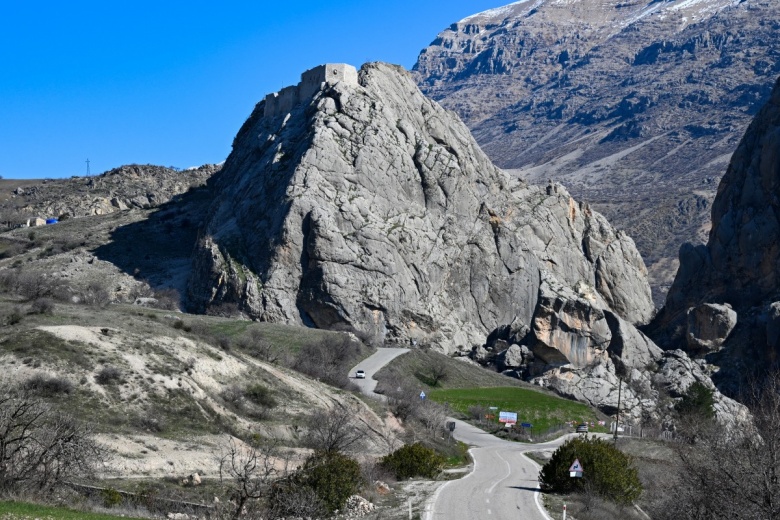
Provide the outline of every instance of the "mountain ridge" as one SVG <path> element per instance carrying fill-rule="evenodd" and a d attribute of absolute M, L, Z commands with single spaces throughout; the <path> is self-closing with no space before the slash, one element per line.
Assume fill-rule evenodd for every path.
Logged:
<path fill-rule="evenodd" d="M 717 183 L 752 116 L 765 101 L 780 70 L 778 44 L 780 21 L 770 2 L 756 0 L 691 2 L 678 0 L 673 2 L 518 2 L 486 16 L 469 17 L 441 32 L 431 45 L 422 51 L 413 72 L 424 93 L 458 113 L 472 130 L 478 142 L 497 165 L 530 182 L 542 184 L 551 179 L 562 182 L 578 198 L 586 201 L 634 238 L 650 270 L 655 302 L 659 306 L 675 272 L 677 251 L 682 242 L 704 242 L 709 228 L 709 212 Z"/>

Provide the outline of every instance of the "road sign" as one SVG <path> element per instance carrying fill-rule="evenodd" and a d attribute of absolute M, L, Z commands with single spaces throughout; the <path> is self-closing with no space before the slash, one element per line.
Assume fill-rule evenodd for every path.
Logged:
<path fill-rule="evenodd" d="M 517 424 L 517 412 L 505 412 L 503 411 L 499 413 L 499 422 L 503 423 L 512 424 Z"/>
<path fill-rule="evenodd" d="M 524 428 L 531 428 L 534 426 L 530 423 L 521 423 L 521 426 Z"/>
<path fill-rule="evenodd" d="M 424 400 L 426 397 L 426 393 L 425 395 L 424 391 L 421 391 L 420 395 L 419 396 L 421 400 Z"/>
<path fill-rule="evenodd" d="M 451 422 L 447 422 L 447 427 L 450 432 L 454 431 L 456 426 L 456 423 L 453 421 L 449 421 Z"/>
<path fill-rule="evenodd" d="M 582 478 L 584 470 L 579 460 L 576 458 L 574 462 L 569 469 L 570 477 L 575 478 Z"/>

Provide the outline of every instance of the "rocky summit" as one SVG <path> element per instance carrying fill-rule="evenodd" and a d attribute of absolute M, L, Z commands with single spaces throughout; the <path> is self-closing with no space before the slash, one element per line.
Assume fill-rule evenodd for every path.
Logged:
<path fill-rule="evenodd" d="M 705 242 L 709 224 L 709 215 L 718 181 L 749 122 L 769 96 L 772 83 L 780 71 L 780 17 L 776 2 L 767 0 L 533 0 L 525 0 L 471 16 L 445 29 L 420 55 L 413 74 L 425 93 L 460 114 L 492 161 L 537 184 L 552 179 L 564 183 L 578 199 L 585 200 L 633 237 L 648 266 L 658 306 L 675 273 L 677 252 L 681 242 Z"/>
<path fill-rule="evenodd" d="M 780 291 L 780 219 L 780 79 L 776 84 L 770 99 L 753 121 L 739 145 L 721 182 L 712 209 L 712 227 L 707 244 L 695 246 L 687 244 L 680 249 L 680 268 L 668 295 L 666 305 L 648 330 L 659 341 L 705 358 L 722 367 L 718 375 L 721 385 L 735 393 L 746 380 L 760 374 L 770 366 L 778 363 Z"/>
<path fill-rule="evenodd" d="M 397 67 L 379 63 L 364 65 L 354 81 L 326 81 L 306 94 L 291 87 L 259 103 L 238 134 L 224 168 L 208 181 L 215 200 L 195 251 L 188 292 L 189 305 L 198 313 L 227 305 L 257 320 L 353 331 L 377 343 L 429 345 L 445 352 L 470 356 L 487 364 L 503 363 L 507 373 L 534 381 L 608 410 L 617 408 L 619 374 L 636 381 L 635 390 L 623 388 L 624 405 L 636 415 L 654 408 L 657 392 L 647 367 L 665 365 L 664 353 L 634 327 L 649 322 L 654 312 L 645 266 L 630 237 L 614 228 L 588 205 L 575 201 L 559 183 L 540 187 L 513 180 L 490 162 L 459 118 L 422 94 L 409 74 Z M 695 366 L 673 371 L 708 381 L 706 374 Z"/>

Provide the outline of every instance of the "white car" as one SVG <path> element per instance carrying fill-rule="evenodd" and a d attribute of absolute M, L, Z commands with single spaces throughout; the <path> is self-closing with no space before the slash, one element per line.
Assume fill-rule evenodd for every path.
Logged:
<path fill-rule="evenodd" d="M 357 370 L 355 376 L 355 378 L 361 379 L 365 379 L 366 378 L 365 371 L 363 370 Z"/>

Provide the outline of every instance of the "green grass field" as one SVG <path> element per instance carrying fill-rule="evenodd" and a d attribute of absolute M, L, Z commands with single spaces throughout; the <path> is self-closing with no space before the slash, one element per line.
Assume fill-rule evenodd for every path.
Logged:
<path fill-rule="evenodd" d="M 468 416 L 470 408 L 480 406 L 485 408 L 496 407 L 494 420 L 498 425 L 498 411 L 518 412 L 518 423 L 532 423 L 534 431 L 543 432 L 551 428 L 570 421 L 580 422 L 582 421 L 593 422 L 597 421 L 596 413 L 585 404 L 556 397 L 532 390 L 515 387 L 489 388 L 433 389 L 428 392 L 428 397 L 435 401 L 448 404 L 456 411 Z"/>
<path fill-rule="evenodd" d="M 0 501 L 0 520 L 134 520 L 132 517 L 83 512 L 64 508 L 45 506 L 27 503 L 8 501 Z"/>

